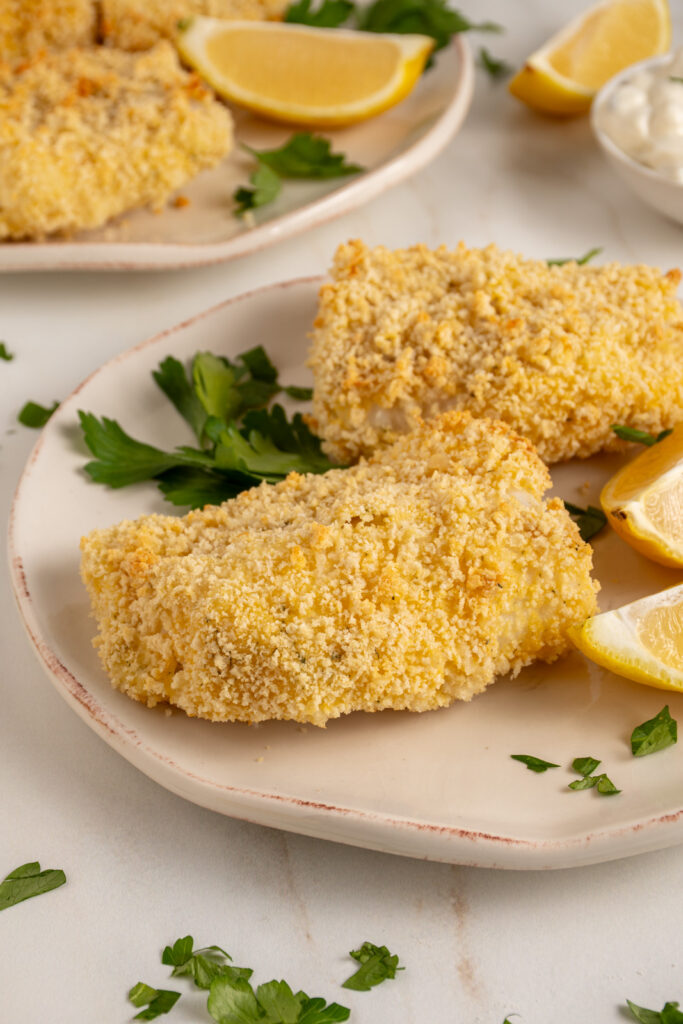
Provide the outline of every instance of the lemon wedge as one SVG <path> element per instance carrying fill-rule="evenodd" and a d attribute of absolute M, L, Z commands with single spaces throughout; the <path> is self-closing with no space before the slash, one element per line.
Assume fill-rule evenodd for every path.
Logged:
<path fill-rule="evenodd" d="M 641 453 L 608 481 L 601 493 L 600 501 L 610 523 L 618 534 L 633 547 L 652 560 L 667 566 L 683 567 L 683 424 L 679 424 L 669 436 Z"/>
<path fill-rule="evenodd" d="M 333 31 L 289 23 L 228 21 L 197 16 L 180 32 L 177 44 L 183 58 L 203 76 L 222 97 L 270 119 L 315 128 L 349 125 L 369 118 L 398 103 L 413 89 L 434 46 L 434 40 L 426 36 L 365 33 L 338 29 Z"/>
<path fill-rule="evenodd" d="M 575 19 L 531 56 L 509 85 L 510 92 L 531 107 L 542 112 L 560 116 L 569 116 L 587 112 L 597 90 L 618 71 L 642 59 L 667 52 L 671 41 L 671 24 L 667 0 L 604 0 Z"/>
<path fill-rule="evenodd" d="M 579 649 L 591 660 L 617 674 L 657 688 L 683 691 L 683 584 L 641 599 L 617 609 L 596 615 L 586 620 L 581 627 L 569 628 L 570 637 Z"/>

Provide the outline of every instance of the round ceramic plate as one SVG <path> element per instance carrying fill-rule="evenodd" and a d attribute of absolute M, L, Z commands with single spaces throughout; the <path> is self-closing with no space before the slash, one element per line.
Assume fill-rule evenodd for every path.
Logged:
<path fill-rule="evenodd" d="M 276 201 L 254 212 L 252 219 L 235 217 L 232 196 L 236 188 L 247 183 L 255 162 L 239 145 L 217 168 L 203 173 L 177 192 L 190 203 L 176 208 L 171 200 L 160 215 L 143 209 L 123 215 L 100 230 L 81 232 L 69 239 L 0 243 L 0 272 L 36 270 L 112 270 L 181 268 L 225 261 L 262 249 L 341 215 L 374 198 L 430 163 L 454 136 L 464 120 L 472 98 L 474 74 L 471 52 L 461 36 L 455 36 L 451 45 L 440 52 L 433 68 L 423 75 L 410 97 L 380 116 L 350 128 L 323 133 L 332 141 L 334 151 L 344 153 L 350 161 L 367 169 L 362 174 L 325 181 L 286 181 Z M 257 149 L 278 147 L 292 135 L 292 129 L 271 125 L 244 112 L 234 109 L 236 141 Z"/>
<path fill-rule="evenodd" d="M 431 713 L 359 713 L 331 722 L 325 730 L 274 721 L 254 728 L 239 724 L 214 724 L 139 705 L 112 689 L 91 645 L 95 628 L 79 573 L 79 537 L 94 528 L 155 511 L 173 512 L 150 483 L 113 491 L 94 484 L 82 472 L 87 456 L 76 421 L 79 409 L 113 417 L 135 437 L 163 447 L 190 442 L 185 425 L 149 375 L 168 353 L 186 361 L 199 349 L 233 355 L 261 342 L 279 367 L 284 383 L 307 383 L 304 359 L 320 281 L 312 279 L 272 286 L 228 302 L 121 355 L 90 377 L 64 402 L 43 431 L 18 487 L 9 531 L 13 583 L 21 614 L 38 656 L 60 694 L 99 735 L 139 769 L 174 792 L 221 813 L 319 837 L 417 857 L 505 868 L 546 868 L 585 864 L 654 849 L 683 840 L 683 750 L 675 747 L 638 760 L 632 757 L 628 740 L 634 726 L 654 716 L 668 700 L 673 716 L 683 720 L 683 698 L 619 679 L 575 654 L 552 665 L 533 665 L 514 679 L 501 679 L 471 702 Z M 601 604 L 604 610 L 679 581 L 678 574 L 647 562 L 606 529 L 594 542 L 596 573 L 602 584 Z M 557 493 L 577 504 L 596 503 L 600 485 L 621 464 L 618 456 L 559 466 L 554 475 Z M 622 792 L 614 797 L 568 790 L 573 758 L 595 756 Z M 534 754 L 563 766 L 537 775 L 509 757 L 516 753 Z"/>

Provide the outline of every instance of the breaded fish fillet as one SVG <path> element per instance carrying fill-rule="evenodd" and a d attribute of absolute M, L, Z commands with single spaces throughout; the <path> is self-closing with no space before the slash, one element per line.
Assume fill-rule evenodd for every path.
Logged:
<path fill-rule="evenodd" d="M 357 710 L 407 709 L 421 712 L 473 697 L 502 673 L 516 672 L 534 659 L 553 660 L 570 648 L 566 628 L 594 612 L 596 584 L 590 579 L 591 553 L 559 500 L 542 500 L 550 476 L 530 444 L 501 424 L 452 411 L 404 437 L 369 461 L 319 476 L 293 474 L 275 486 L 263 484 L 218 507 L 208 506 L 183 518 L 155 515 L 95 531 L 82 540 L 82 576 L 90 594 L 99 631 L 95 644 L 114 686 L 148 706 L 166 700 L 189 714 L 217 721 L 287 719 L 322 725 L 329 719 Z"/>
<path fill-rule="evenodd" d="M 227 109 L 213 98 L 197 77 L 182 70 L 172 45 L 165 41 L 146 54 L 130 54 L 101 47 L 57 52 L 23 65 L 16 73 L 0 67 L 0 238 L 39 237 L 53 232 L 97 227 L 121 212 L 147 204 L 159 208 L 173 191 L 203 169 L 216 165 L 232 145 L 232 121 Z"/>
<path fill-rule="evenodd" d="M 281 18 L 288 5 L 288 0 L 102 0 L 101 30 L 104 41 L 110 45 L 129 50 L 147 49 L 161 38 L 174 38 L 178 21 L 193 15 L 203 15 L 234 20 L 273 20 Z"/>
<path fill-rule="evenodd" d="M 96 40 L 97 18 L 94 0 L 0 0 L 0 62 L 9 62 L 34 55 L 44 50 L 91 45 Z"/>
<path fill-rule="evenodd" d="M 549 267 L 545 261 L 526 259 L 491 245 L 484 249 L 415 247 L 393 252 L 381 247 L 371 250 L 358 240 L 338 248 L 330 282 L 322 287 L 310 361 L 314 376 L 314 417 L 326 451 L 341 462 L 352 460 L 449 408 L 466 408 L 476 415 L 501 419 L 535 444 L 544 461 L 553 462 L 620 446 L 610 426 L 618 422 L 656 433 L 683 419 L 683 311 L 675 293 L 681 276 L 678 270 L 664 274 L 645 266 L 579 266 L 575 262 Z"/>

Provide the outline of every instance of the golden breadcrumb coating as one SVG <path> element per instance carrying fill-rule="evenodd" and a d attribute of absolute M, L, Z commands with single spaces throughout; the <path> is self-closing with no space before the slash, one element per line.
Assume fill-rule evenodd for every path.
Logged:
<path fill-rule="evenodd" d="M 491 245 L 481 250 L 415 247 L 393 252 L 381 247 L 371 250 L 358 240 L 337 249 L 331 282 L 322 287 L 310 361 L 315 380 L 313 417 L 327 452 L 347 463 L 449 408 L 466 408 L 476 415 L 501 419 L 533 442 L 544 460 L 554 462 L 621 446 L 610 427 L 620 422 L 655 433 L 683 420 L 683 310 L 675 297 L 680 271 L 660 272 L 647 266 L 579 266 L 575 262 L 549 267 L 545 261 L 526 259 Z"/>
<path fill-rule="evenodd" d="M 407 709 L 421 712 L 472 698 L 500 674 L 517 671 L 536 658 L 551 661 L 568 650 L 567 627 L 595 612 L 597 584 L 590 579 L 591 553 L 559 500 L 542 501 L 550 476 L 530 444 L 501 424 L 452 411 L 406 436 L 368 461 L 320 476 L 292 474 L 276 486 L 263 484 L 218 507 L 207 506 L 182 518 L 154 515 L 95 531 L 82 540 L 82 576 L 90 594 L 99 631 L 95 644 L 114 686 L 150 707 L 165 700 L 192 715 L 217 721 L 287 719 L 322 725 L 329 719 L 358 710 Z"/>
<path fill-rule="evenodd" d="M 203 169 L 217 164 L 232 145 L 232 121 L 227 109 L 213 98 L 197 77 L 182 70 L 172 45 L 165 41 L 144 54 L 130 54 L 104 48 L 76 49 L 53 53 L 20 66 L 15 72 L 0 66 L 0 238 L 40 237 L 53 232 L 97 227 L 126 210 L 148 204 L 159 208 L 172 192 Z"/>
<path fill-rule="evenodd" d="M 288 5 L 289 0 L 102 0 L 101 28 L 103 40 L 111 45 L 130 50 L 146 49 L 162 38 L 174 38 L 178 21 L 193 15 L 202 15 L 233 20 L 276 20 L 281 18 Z"/>
<path fill-rule="evenodd" d="M 95 43 L 97 24 L 96 6 L 93 0 L 0 0 L 0 61 L 9 62 L 37 54 L 45 50 L 89 45 Z"/>

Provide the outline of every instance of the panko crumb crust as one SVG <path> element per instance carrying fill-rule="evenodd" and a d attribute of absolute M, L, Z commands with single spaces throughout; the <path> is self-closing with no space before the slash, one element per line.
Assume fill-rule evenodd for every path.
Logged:
<path fill-rule="evenodd" d="M 76 46 L 86 46 L 95 43 L 98 23 L 96 4 L 91 0 L 0 0 L 0 61 L 9 62 L 38 54 L 45 50 L 70 48 Z"/>
<path fill-rule="evenodd" d="M 116 47 L 129 50 L 139 50 L 148 48 L 162 38 L 174 38 L 177 32 L 177 23 L 183 19 L 195 15 L 202 15 L 234 20 L 281 20 L 289 0 L 101 0 L 101 29 L 103 41 Z"/>
<path fill-rule="evenodd" d="M 82 573 L 99 627 L 95 645 L 114 687 L 151 707 L 164 701 L 204 719 L 253 723 L 268 719 L 286 719 L 323 726 L 328 719 L 360 710 L 405 709 L 422 712 L 472 698 L 502 673 L 515 673 L 535 659 L 553 660 L 570 648 L 566 628 L 595 612 L 597 584 L 590 577 L 592 554 L 559 499 L 541 499 L 550 482 L 548 472 L 530 444 L 501 424 L 453 411 L 416 430 L 367 461 L 320 476 L 292 474 L 276 486 L 263 484 L 220 506 L 209 506 L 180 518 L 155 514 L 92 532 L 82 540 Z"/>
<path fill-rule="evenodd" d="M 232 147 L 232 119 L 226 108 L 217 101 L 196 75 L 185 73 L 170 42 L 162 42 L 146 53 L 132 54 L 103 48 L 75 49 L 48 54 L 14 68 L 0 66 L 0 239 L 39 238 L 53 233 L 97 227 L 124 211 L 147 204 L 159 209 L 173 191 L 205 168 L 215 166 Z"/>
<path fill-rule="evenodd" d="M 556 267 L 490 246 L 480 249 L 415 246 L 404 250 L 370 249 L 357 240 L 338 248 L 330 282 L 322 286 L 309 363 L 314 373 L 314 419 L 326 451 L 341 462 L 353 460 L 451 407 L 503 420 L 535 444 L 542 458 L 549 463 L 621 447 L 610 426 L 621 422 L 655 434 L 683 420 L 683 357 L 683 311 L 675 295 L 681 276 L 677 269 L 664 274 L 648 266 L 579 266 L 575 261 Z"/>

